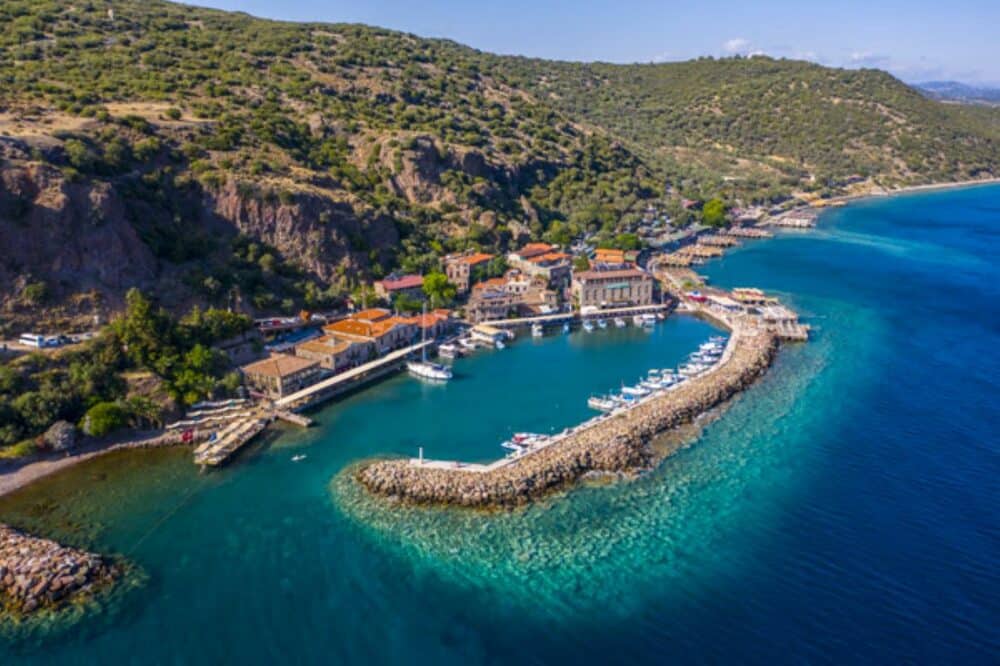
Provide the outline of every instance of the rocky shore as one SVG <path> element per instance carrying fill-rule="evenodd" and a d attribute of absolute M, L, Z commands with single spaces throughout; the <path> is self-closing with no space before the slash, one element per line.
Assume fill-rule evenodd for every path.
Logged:
<path fill-rule="evenodd" d="M 54 609 L 91 594 L 119 578 L 122 572 L 118 566 L 104 557 L 62 545 L 50 540 L 31 536 L 5 525 L 0 525 L 0 603 L 5 614 L 23 615 L 44 609 Z"/>
<path fill-rule="evenodd" d="M 691 422 L 701 414 L 727 400 L 753 383 L 772 363 L 778 348 L 778 339 L 770 332 L 754 329 L 734 332 L 729 357 L 711 373 L 688 381 L 679 388 L 635 407 L 627 412 L 573 433 L 560 442 L 522 457 L 509 464 L 485 472 L 414 465 L 407 460 L 387 460 L 370 463 L 357 471 L 357 480 L 374 494 L 410 503 L 450 505 L 483 508 L 515 506 L 574 482 L 591 473 L 633 473 L 649 467 L 657 458 L 648 444 L 655 435 Z"/>

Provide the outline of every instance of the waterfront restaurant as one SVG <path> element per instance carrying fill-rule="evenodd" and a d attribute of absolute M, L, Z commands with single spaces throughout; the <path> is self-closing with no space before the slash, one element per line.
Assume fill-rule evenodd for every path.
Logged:
<path fill-rule="evenodd" d="M 319 362 L 284 354 L 274 354 L 270 357 L 244 366 L 239 369 L 249 390 L 263 394 L 272 399 L 277 399 L 302 389 L 316 382 L 321 372 Z"/>
<path fill-rule="evenodd" d="M 612 308 L 649 305 L 653 303 L 653 279 L 647 272 L 638 268 L 624 268 L 626 269 L 595 270 L 573 273 L 572 293 L 578 307 Z"/>

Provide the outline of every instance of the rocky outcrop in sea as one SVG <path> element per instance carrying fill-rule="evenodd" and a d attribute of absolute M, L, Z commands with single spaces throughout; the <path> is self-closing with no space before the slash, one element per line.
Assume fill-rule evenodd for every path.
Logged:
<path fill-rule="evenodd" d="M 44 609 L 55 609 L 89 595 L 121 578 L 122 570 L 119 565 L 102 556 L 59 544 L 54 541 L 29 535 L 5 525 L 0 525 L 0 601 L 4 612 L 17 615 L 25 615 Z"/>
<path fill-rule="evenodd" d="M 652 438 L 663 432 L 691 422 L 700 415 L 724 402 L 753 383 L 772 363 L 778 348 L 778 339 L 771 333 L 761 330 L 749 330 L 735 333 L 730 357 L 711 373 L 688 381 L 677 389 L 639 405 L 624 413 L 578 430 L 559 442 L 515 460 L 510 464 L 485 471 L 415 465 L 407 460 L 381 460 L 361 467 L 357 473 L 357 480 L 373 494 L 410 503 L 450 505 L 483 508 L 516 506 L 575 482 L 592 473 L 635 473 L 652 466 L 657 457 L 649 445 Z"/>

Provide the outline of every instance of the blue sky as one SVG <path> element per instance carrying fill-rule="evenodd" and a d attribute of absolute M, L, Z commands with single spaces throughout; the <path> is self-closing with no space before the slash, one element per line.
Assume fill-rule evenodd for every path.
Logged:
<path fill-rule="evenodd" d="M 445 37 L 490 52 L 582 61 L 639 62 L 681 60 L 699 56 L 764 53 L 775 56 L 808 59 L 828 65 L 887 69 L 908 82 L 950 78 L 973 83 L 1000 84 L 1000 0 L 687 0 L 492 0 L 196 0 L 190 4 L 244 11 L 262 17 L 301 21 L 358 22 L 406 31 L 429 37 Z"/>

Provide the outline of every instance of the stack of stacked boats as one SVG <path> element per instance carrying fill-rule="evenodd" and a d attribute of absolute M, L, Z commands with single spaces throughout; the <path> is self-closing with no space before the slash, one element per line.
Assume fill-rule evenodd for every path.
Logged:
<path fill-rule="evenodd" d="M 722 336 L 715 336 L 700 346 L 698 350 L 690 355 L 687 362 L 674 369 L 650 369 L 645 377 L 636 384 L 631 386 L 623 385 L 620 392 L 599 396 L 591 396 L 586 404 L 593 409 L 604 412 L 614 412 L 631 407 L 639 400 L 666 391 L 674 389 L 688 379 L 709 371 L 721 358 L 725 348 L 726 338 Z"/>

